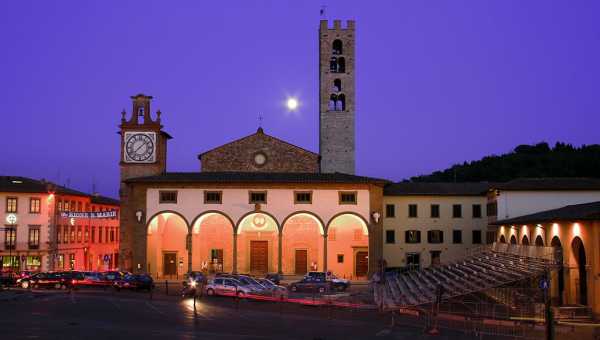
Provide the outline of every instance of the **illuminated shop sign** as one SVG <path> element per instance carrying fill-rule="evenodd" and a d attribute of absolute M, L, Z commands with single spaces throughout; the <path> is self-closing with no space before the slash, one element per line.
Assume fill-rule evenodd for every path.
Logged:
<path fill-rule="evenodd" d="M 109 218 L 113 218 L 117 217 L 117 210 L 110 210 L 106 211 L 102 211 L 82 212 L 62 212 L 60 216 L 63 218 L 81 218 L 88 219 Z"/>

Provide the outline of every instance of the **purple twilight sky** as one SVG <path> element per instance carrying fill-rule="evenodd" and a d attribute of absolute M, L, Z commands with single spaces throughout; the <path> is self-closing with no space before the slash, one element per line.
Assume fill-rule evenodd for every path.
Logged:
<path fill-rule="evenodd" d="M 600 1 L 457 1 L 237 1 L 12 1 L 0 3 L 0 116 L 2 120 L 0 173 L 50 179 L 89 192 L 94 181 L 100 193 L 116 197 L 118 189 L 119 138 L 116 134 L 122 108 L 131 111 L 130 96 L 141 92 L 155 97 L 152 111 L 162 110 L 165 130 L 175 137 L 169 144 L 168 171 L 198 171 L 198 153 L 256 131 L 259 113 L 263 114 L 265 132 L 318 153 L 317 70 L 317 34 L 321 4 L 327 4 L 327 17 L 357 20 L 357 119 L 356 124 L 357 174 L 399 180 L 491 154 L 506 153 L 519 144 L 563 141 L 577 145 L 599 143 L 600 43 Z M 298 113 L 288 114 L 282 104 L 288 95 L 297 96 L 302 104 Z"/>

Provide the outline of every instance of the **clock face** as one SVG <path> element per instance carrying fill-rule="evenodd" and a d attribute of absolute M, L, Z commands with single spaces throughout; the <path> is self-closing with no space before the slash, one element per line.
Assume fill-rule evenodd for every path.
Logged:
<path fill-rule="evenodd" d="M 125 137 L 125 161 L 132 163 L 151 163 L 155 161 L 156 139 L 156 134 L 153 132 L 126 132 Z"/>
<path fill-rule="evenodd" d="M 256 165 L 261 166 L 265 164 L 267 159 L 266 160 L 266 155 L 262 153 L 257 153 L 254 157 L 254 161 Z"/>

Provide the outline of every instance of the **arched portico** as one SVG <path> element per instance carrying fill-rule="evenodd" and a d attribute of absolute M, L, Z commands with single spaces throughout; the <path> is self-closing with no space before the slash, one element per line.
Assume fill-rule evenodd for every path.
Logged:
<path fill-rule="evenodd" d="M 363 217 L 353 212 L 345 212 L 336 215 L 330 219 L 327 225 L 326 232 L 326 245 L 325 249 L 326 257 L 326 269 L 341 277 L 356 278 L 365 278 L 369 270 L 368 266 L 369 246 L 369 232 L 367 220 Z"/>
<path fill-rule="evenodd" d="M 515 236 L 516 235 L 511 235 L 510 240 L 510 244 L 515 245 L 517 244 L 517 240 Z"/>
<path fill-rule="evenodd" d="M 161 277 L 179 277 L 188 271 L 189 255 L 186 245 L 189 231 L 189 226 L 185 217 L 178 213 L 173 211 L 162 211 L 152 216 L 147 225 L 147 248 L 146 252 L 147 266 L 146 271 L 154 276 Z"/>
<path fill-rule="evenodd" d="M 255 211 L 246 214 L 240 218 L 237 224 L 234 242 L 234 252 L 238 252 L 236 258 L 237 272 L 244 273 L 263 274 L 267 272 L 277 272 L 279 265 L 279 247 L 280 243 L 279 234 L 279 225 L 277 221 L 271 214 L 261 211 Z"/>
<path fill-rule="evenodd" d="M 234 224 L 230 217 L 224 213 L 219 211 L 206 211 L 195 218 L 192 223 L 192 230 L 191 235 L 192 249 L 191 268 L 195 271 L 206 271 L 210 273 L 221 272 L 232 272 L 234 263 L 234 249 L 233 245 L 234 239 Z"/>
<path fill-rule="evenodd" d="M 571 260 L 571 269 L 569 274 L 569 278 L 571 290 L 574 290 L 574 299 L 577 304 L 584 305 L 588 305 L 587 272 L 586 266 L 587 264 L 586 254 L 583 242 L 579 236 L 575 236 L 571 243 L 571 251 L 572 255 Z"/>
<path fill-rule="evenodd" d="M 288 275 L 302 275 L 311 270 L 324 270 L 324 237 L 325 229 L 322 220 L 316 215 L 310 212 L 304 211 L 299 211 L 291 214 L 285 218 L 282 224 L 281 239 L 281 273 Z"/>

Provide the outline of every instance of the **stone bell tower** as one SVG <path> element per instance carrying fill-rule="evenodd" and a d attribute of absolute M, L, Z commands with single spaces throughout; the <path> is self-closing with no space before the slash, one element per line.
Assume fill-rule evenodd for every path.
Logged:
<path fill-rule="evenodd" d="M 119 268 L 132 271 L 144 268 L 135 268 L 134 264 L 143 262 L 138 258 L 140 254 L 145 256 L 145 250 L 138 249 L 140 242 L 133 242 L 137 238 L 144 237 L 145 232 L 146 190 L 129 185 L 124 182 L 130 178 L 158 175 L 166 172 L 167 141 L 173 137 L 162 130 L 161 119 L 161 112 L 157 111 L 154 119 L 151 114 L 151 103 L 152 97 L 141 94 L 132 96 L 132 111 L 128 119 L 125 109 L 121 114 L 120 135 L 120 188 L 119 192 L 121 205 L 120 219 Z"/>
<path fill-rule="evenodd" d="M 321 20 L 319 32 L 319 117 L 320 131 L 319 150 L 321 157 L 321 172 L 339 172 L 351 174 L 355 174 L 355 24 L 354 20 L 348 20 L 343 28 L 340 20 L 333 20 L 333 28 L 329 27 L 327 20 Z"/>

